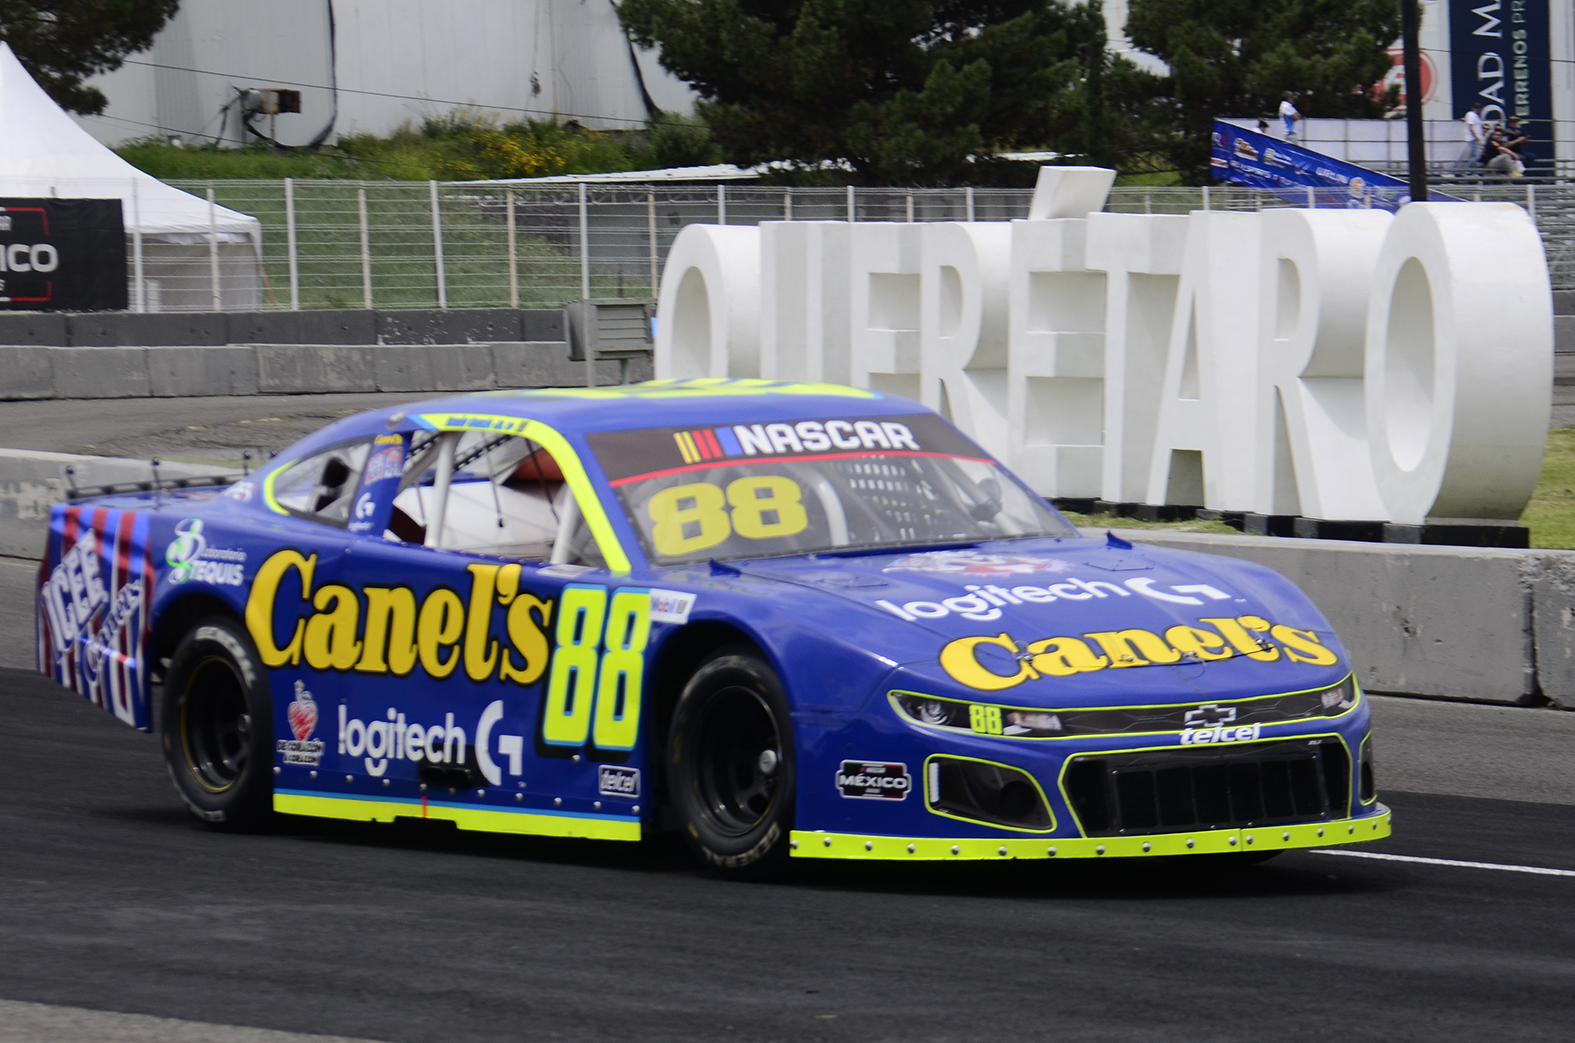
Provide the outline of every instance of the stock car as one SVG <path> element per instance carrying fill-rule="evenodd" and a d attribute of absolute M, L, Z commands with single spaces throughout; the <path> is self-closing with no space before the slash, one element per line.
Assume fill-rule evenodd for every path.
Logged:
<path fill-rule="evenodd" d="M 158 733 L 176 790 L 195 814 L 218 827 L 253 828 L 275 813 L 350 820 L 445 819 L 464 829 L 629 841 L 675 828 L 701 859 L 724 872 L 761 873 L 794 858 L 929 860 L 1205 856 L 1249 862 L 1280 851 L 1378 839 L 1390 833 L 1390 811 L 1375 799 L 1368 706 L 1337 637 L 1310 601 L 1277 573 L 1246 562 L 1085 536 L 943 417 L 903 398 L 830 384 L 699 380 L 464 395 L 342 418 L 225 489 L 159 488 L 56 505 L 39 580 L 37 644 L 40 669 L 133 727 Z"/>

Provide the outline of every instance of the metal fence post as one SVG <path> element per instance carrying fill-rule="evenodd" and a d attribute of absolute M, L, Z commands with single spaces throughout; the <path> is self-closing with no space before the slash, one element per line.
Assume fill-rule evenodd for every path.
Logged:
<path fill-rule="evenodd" d="M 509 290 L 510 308 L 519 309 L 519 294 L 517 248 L 517 235 L 515 223 L 515 192 L 511 188 L 506 190 L 506 210 Z"/>
<path fill-rule="evenodd" d="M 648 208 L 648 227 L 650 258 L 650 274 L 651 296 L 657 298 L 659 290 L 658 236 L 654 196 L 654 192 L 648 192 L 647 200 Z"/>
<path fill-rule="evenodd" d="M 1152 190 L 1146 187 L 1144 195 L 1145 214 L 1152 214 Z"/>
<path fill-rule="evenodd" d="M 910 192 L 906 197 L 906 223 L 914 223 L 914 201 L 913 196 Z"/>
<path fill-rule="evenodd" d="M 287 177 L 284 181 L 285 189 L 286 225 L 287 235 L 287 257 L 290 285 L 290 306 L 292 311 L 300 310 L 299 276 L 294 188 L 293 179 Z"/>
<path fill-rule="evenodd" d="M 847 221 L 852 222 L 856 221 L 855 197 L 855 186 L 849 184 L 846 189 L 847 211 Z"/>
<path fill-rule="evenodd" d="M 790 189 L 784 193 L 783 216 L 784 221 L 792 221 L 792 194 Z"/>
<path fill-rule="evenodd" d="M 368 201 L 364 183 L 358 187 L 358 206 L 364 309 L 373 310 L 373 298 L 369 226 Z"/>
<path fill-rule="evenodd" d="M 133 272 L 135 296 L 134 303 L 136 311 L 140 313 L 146 311 L 142 233 L 140 219 L 140 199 L 138 182 L 134 178 L 131 183 L 132 194 L 133 254 Z"/>
<path fill-rule="evenodd" d="M 966 186 L 965 191 L 965 207 L 966 219 L 969 223 L 975 221 L 975 198 L 973 186 Z"/>
<path fill-rule="evenodd" d="M 1203 209 L 1207 212 L 1210 208 L 1210 186 L 1204 185 L 1202 188 L 1202 195 Z"/>
<path fill-rule="evenodd" d="M 586 327 L 590 317 L 584 309 L 583 301 L 590 299 L 590 267 L 588 237 L 589 232 L 588 217 L 588 200 L 586 184 L 582 180 L 578 185 L 578 196 L 581 266 L 581 296 L 582 344 L 587 387 L 595 387 L 594 353 L 590 345 L 590 332 Z"/>
<path fill-rule="evenodd" d="M 211 294 L 213 310 L 218 313 L 223 310 L 220 283 L 220 273 L 215 193 L 214 187 L 210 185 L 207 190 L 209 225 L 209 251 Z"/>
<path fill-rule="evenodd" d="M 1528 184 L 1526 187 L 1527 197 L 1527 209 L 1535 227 L 1537 218 L 1536 199 L 1535 190 L 1536 186 Z"/>
<path fill-rule="evenodd" d="M 434 246 L 437 301 L 439 309 L 447 309 L 446 278 L 445 272 L 438 183 L 436 180 L 429 180 L 433 242 Z"/>
<path fill-rule="evenodd" d="M 1310 210 L 1317 207 L 1315 191 L 1313 186 L 1309 185 L 1306 188 L 1307 205 Z"/>
<path fill-rule="evenodd" d="M 726 195 L 726 186 L 719 184 L 717 188 L 717 216 L 719 225 L 727 225 Z"/>

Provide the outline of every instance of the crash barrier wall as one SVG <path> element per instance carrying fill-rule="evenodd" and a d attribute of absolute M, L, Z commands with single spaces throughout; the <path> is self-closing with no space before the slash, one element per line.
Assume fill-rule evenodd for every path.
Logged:
<path fill-rule="evenodd" d="M 1031 189 L 786 188 L 744 184 L 663 185 L 442 183 L 287 180 L 171 181 L 195 195 L 258 218 L 263 226 L 261 306 L 267 310 L 550 307 L 587 297 L 654 296 L 673 240 L 689 224 L 751 225 L 774 220 L 914 222 L 1011 220 L 1028 216 Z M 1575 289 L 1575 184 L 1531 185 L 1453 182 L 1450 191 L 1464 199 L 1515 202 L 1533 215 L 1545 242 L 1555 286 Z M 1253 211 L 1290 205 L 1271 192 L 1238 186 L 1115 188 L 1104 207 L 1110 212 L 1183 214 L 1198 209 Z M 199 243 L 185 259 L 171 257 L 154 275 L 144 271 L 143 311 L 212 310 L 213 261 Z M 222 294 L 217 311 L 235 306 Z"/>
<path fill-rule="evenodd" d="M 37 559 L 44 548 L 51 508 L 69 497 L 73 491 L 102 486 L 152 482 L 156 474 L 150 461 L 0 448 L 0 555 Z M 226 469 L 205 465 L 161 461 L 156 476 L 163 481 L 226 474 Z"/>
<path fill-rule="evenodd" d="M 1337 632 L 1351 656 L 1363 687 L 1375 692 L 1537 706 L 1545 699 L 1562 708 L 1575 710 L 1575 551 L 1408 546 L 1125 529 L 1119 535 L 1135 543 L 1237 557 L 1270 567 L 1293 582 L 1313 600 Z M 1084 530 L 1091 535 L 1104 535 L 1104 530 Z"/>
<path fill-rule="evenodd" d="M 909 397 L 941 412 L 1045 496 L 1340 521 L 1455 527 L 1426 542 L 1463 543 L 1480 525 L 1513 528 L 1536 484 L 1546 439 L 1553 383 L 1552 302 L 1541 244 L 1525 211 L 1506 203 L 1413 203 L 1399 210 L 1276 208 L 1257 213 L 1195 211 L 1184 216 L 1099 213 L 1115 172 L 1094 167 L 1044 167 L 1029 219 L 892 225 L 777 221 L 750 227 L 691 225 L 674 244 L 658 305 L 655 370 L 659 378 L 753 378 L 839 382 Z"/>
<path fill-rule="evenodd" d="M 74 313 L 0 312 L 0 345 L 99 346 L 166 346 L 252 344 L 458 344 L 510 341 L 548 341 L 564 339 L 562 310 L 481 309 L 374 311 L 356 309 L 303 312 L 205 312 L 162 314 L 123 312 Z"/>
<path fill-rule="evenodd" d="M 563 340 L 432 345 L 280 344 L 80 347 L 0 346 L 0 399 L 74 399 L 364 392 L 441 392 L 585 385 L 585 364 L 570 360 Z M 616 360 L 595 363 L 595 383 L 600 386 L 650 379 L 652 371 L 650 359 L 630 359 L 626 374 Z"/>

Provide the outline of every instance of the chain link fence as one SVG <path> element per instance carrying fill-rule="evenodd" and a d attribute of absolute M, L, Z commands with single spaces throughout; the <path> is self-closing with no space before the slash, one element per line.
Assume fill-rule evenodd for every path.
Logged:
<path fill-rule="evenodd" d="M 218 180 L 171 182 L 200 197 L 258 218 L 263 225 L 261 305 L 264 309 L 553 308 L 582 297 L 654 297 L 667 253 L 682 227 L 695 223 L 750 225 L 772 220 L 933 221 L 1002 221 L 1027 217 L 1033 191 L 1026 189 L 949 189 L 787 188 L 746 185 L 611 185 L 591 183 L 515 186 L 482 183 Z M 1347 193 L 1311 189 L 1306 203 L 1242 185 L 1204 187 L 1116 187 L 1106 203 L 1110 212 L 1183 214 L 1196 209 L 1243 211 L 1302 205 L 1345 207 L 1353 203 Z M 1575 288 L 1575 185 L 1483 183 L 1449 188 L 1459 198 L 1514 202 L 1530 212 L 1543 236 L 1555 288 Z M 210 310 L 214 267 L 194 249 L 190 264 L 163 269 L 160 286 L 143 295 L 148 308 Z"/>

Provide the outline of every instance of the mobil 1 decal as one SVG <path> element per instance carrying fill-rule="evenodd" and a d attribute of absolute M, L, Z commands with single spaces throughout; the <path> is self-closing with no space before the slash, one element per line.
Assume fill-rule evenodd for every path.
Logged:
<path fill-rule="evenodd" d="M 541 693 L 537 751 L 570 755 L 589 744 L 615 756 L 636 746 L 643 700 L 645 653 L 651 631 L 653 591 L 574 583 L 542 596 L 527 589 L 532 574 L 519 564 L 472 563 L 462 572 L 469 589 L 436 586 L 420 594 L 408 584 L 352 586 L 316 580 L 318 556 L 287 548 L 271 555 L 257 569 L 246 607 L 246 623 L 265 666 L 274 669 L 308 667 L 318 671 L 401 678 L 417 675 L 436 682 L 538 687 Z M 316 719 L 299 693 L 295 701 L 301 720 Z M 391 708 L 390 721 L 399 717 L 398 708 Z"/>
<path fill-rule="evenodd" d="M 0 310 L 125 310 L 128 305 L 126 246 L 120 199 L 0 198 Z"/>
<path fill-rule="evenodd" d="M 984 458 L 983 452 L 948 422 L 932 413 L 869 418 L 823 418 L 810 420 L 742 423 L 701 428 L 673 427 L 592 433 L 587 438 L 610 481 L 614 484 L 673 471 L 704 468 L 728 461 L 819 458 L 875 452 Z"/>

